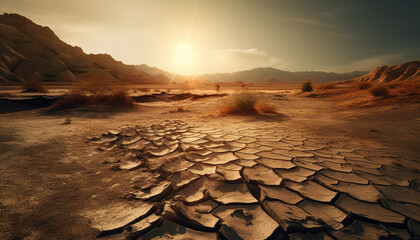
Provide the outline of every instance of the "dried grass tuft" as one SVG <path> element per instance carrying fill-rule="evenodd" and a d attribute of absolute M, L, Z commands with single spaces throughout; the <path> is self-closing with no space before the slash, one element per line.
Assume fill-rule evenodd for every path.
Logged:
<path fill-rule="evenodd" d="M 52 105 L 51 110 L 53 111 L 57 110 L 70 109 L 89 106 L 100 106 L 118 108 L 118 109 L 122 108 L 133 107 L 134 103 L 133 99 L 129 96 L 126 89 L 120 86 L 114 86 L 111 82 L 107 81 L 99 81 L 95 79 L 91 80 L 82 81 L 74 88 L 63 98 L 59 100 L 54 104 Z"/>
<path fill-rule="evenodd" d="M 219 106 L 218 111 L 218 115 L 226 115 L 233 114 L 244 115 L 264 113 L 276 113 L 276 109 L 274 104 L 270 103 L 268 99 L 263 97 L 262 94 L 253 93 L 245 92 L 235 93 L 230 96 L 224 103 Z"/>

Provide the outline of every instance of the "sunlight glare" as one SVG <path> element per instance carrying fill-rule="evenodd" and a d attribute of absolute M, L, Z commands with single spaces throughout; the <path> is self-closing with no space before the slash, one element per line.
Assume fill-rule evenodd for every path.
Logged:
<path fill-rule="evenodd" d="M 176 62 L 180 64 L 187 64 L 191 62 L 193 57 L 193 50 L 190 44 L 182 44 L 178 46 L 177 47 L 175 50 L 175 55 L 174 57 Z"/>

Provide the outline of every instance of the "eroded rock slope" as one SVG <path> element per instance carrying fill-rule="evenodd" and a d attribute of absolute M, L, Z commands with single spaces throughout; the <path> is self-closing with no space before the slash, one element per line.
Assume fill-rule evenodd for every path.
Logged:
<path fill-rule="evenodd" d="M 146 83 L 167 82 L 169 79 L 163 76 L 153 76 L 130 65 L 126 65 L 121 62 L 114 60 L 110 55 L 104 54 L 87 54 L 79 47 L 75 46 L 71 46 L 59 39 L 50 28 L 41 26 L 22 16 L 17 14 L 6 14 L 0 15 L 0 81 L 11 81 L 34 80 L 65 82 L 72 81 L 80 76 L 84 77 L 133 82 Z"/>

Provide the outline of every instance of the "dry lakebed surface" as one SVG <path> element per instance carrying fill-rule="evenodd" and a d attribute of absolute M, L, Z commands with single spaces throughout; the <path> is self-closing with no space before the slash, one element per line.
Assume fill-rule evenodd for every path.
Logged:
<path fill-rule="evenodd" d="M 137 103 L 137 110 L 112 112 L 81 110 L 50 114 L 41 109 L 0 113 L 0 239 L 159 239 L 420 239 L 420 174 L 419 154 L 420 104 L 339 110 L 334 102 L 300 96 L 292 92 L 266 92 L 276 106 L 278 113 L 252 116 L 212 116 L 213 109 L 227 96 Z M 183 111 L 172 111 L 181 105 Z"/>

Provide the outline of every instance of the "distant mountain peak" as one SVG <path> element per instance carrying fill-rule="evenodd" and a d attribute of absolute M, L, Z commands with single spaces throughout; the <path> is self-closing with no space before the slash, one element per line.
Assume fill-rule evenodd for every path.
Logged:
<path fill-rule="evenodd" d="M 72 46 L 64 42 L 49 28 L 38 25 L 22 15 L 6 13 L 0 16 L 0 81 L 15 81 L 32 80 L 55 81 L 69 81 L 86 76 L 97 76 L 103 79 L 128 82 L 156 83 L 168 80 L 161 78 L 157 78 L 143 71 L 137 70 L 133 65 L 126 65 L 107 54 L 87 54 L 79 47 Z"/>
<path fill-rule="evenodd" d="M 281 82 L 286 83 L 294 83 L 301 82 L 309 78 L 316 83 L 324 83 L 328 82 L 349 80 L 357 77 L 361 76 L 367 72 L 337 73 L 330 73 L 319 71 L 300 71 L 296 72 L 286 71 L 271 67 L 263 67 L 261 68 L 257 68 L 241 71 L 231 73 L 227 73 L 205 74 L 197 76 L 201 80 L 213 82 L 241 81 L 247 83 Z"/>

